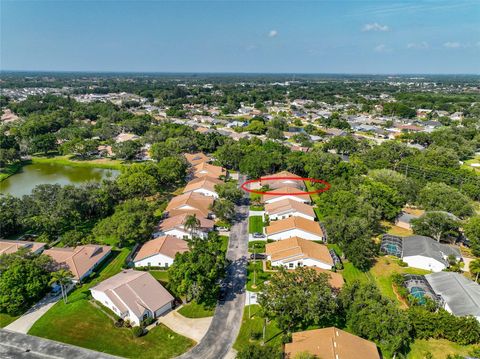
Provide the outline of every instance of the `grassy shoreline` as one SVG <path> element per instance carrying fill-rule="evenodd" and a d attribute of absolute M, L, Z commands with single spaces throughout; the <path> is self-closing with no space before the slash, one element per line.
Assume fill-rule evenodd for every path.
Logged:
<path fill-rule="evenodd" d="M 31 158 L 31 163 L 50 163 L 75 167 L 83 167 L 100 168 L 117 170 L 121 170 L 124 165 L 122 161 L 118 160 L 105 159 L 87 160 L 75 160 L 71 159 L 71 156 L 64 156 L 42 157 L 38 157 L 36 156 Z"/>
<path fill-rule="evenodd" d="M 20 171 L 23 166 L 29 162 L 30 161 L 21 161 L 6 166 L 6 167 L 0 170 L 0 182 L 1 182 L 6 179 Z"/>

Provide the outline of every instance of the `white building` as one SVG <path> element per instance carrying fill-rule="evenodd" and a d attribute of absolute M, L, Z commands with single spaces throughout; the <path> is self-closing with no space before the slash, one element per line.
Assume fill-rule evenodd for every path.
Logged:
<path fill-rule="evenodd" d="M 163 267 L 168 268 L 173 264 L 176 254 L 185 252 L 189 250 L 187 242 L 174 236 L 165 235 L 165 236 L 158 237 L 143 244 L 142 246 L 135 256 L 133 262 L 135 267 Z"/>
<path fill-rule="evenodd" d="M 294 216 L 298 217 L 302 217 L 309 220 L 314 221 L 316 217 L 313 208 L 309 205 L 290 199 L 285 199 L 265 205 L 265 213 L 268 214 L 270 220 L 274 220 L 285 219 Z"/>
<path fill-rule="evenodd" d="M 298 237 L 315 241 L 323 241 L 325 240 L 323 232 L 318 222 L 313 221 L 300 217 L 288 217 L 290 218 L 274 221 L 273 220 L 266 229 L 267 239 L 278 240 L 294 237 Z"/>

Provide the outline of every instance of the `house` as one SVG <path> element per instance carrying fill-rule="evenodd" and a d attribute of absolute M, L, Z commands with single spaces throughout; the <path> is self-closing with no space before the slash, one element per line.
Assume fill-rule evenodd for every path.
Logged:
<path fill-rule="evenodd" d="M 381 251 L 399 257 L 411 267 L 427 270 L 435 272 L 439 272 L 449 267 L 448 258 L 452 254 L 457 261 L 463 260 L 459 250 L 446 244 L 440 243 L 429 237 L 416 235 L 407 237 L 400 237 L 389 235 L 383 235 L 381 246 Z"/>
<path fill-rule="evenodd" d="M 316 217 L 313 209 L 310 205 L 287 198 L 282 200 L 271 203 L 265 205 L 265 211 L 268 215 L 270 220 L 274 220 L 283 219 L 294 216 L 301 217 L 314 221 Z"/>
<path fill-rule="evenodd" d="M 44 249 L 47 243 L 36 242 L 17 240 L 0 240 L 0 255 L 5 254 L 9 254 L 17 252 L 19 249 L 24 248 L 30 250 L 34 254 L 40 254 Z"/>
<path fill-rule="evenodd" d="M 318 267 L 324 269 L 332 269 L 334 263 L 328 248 L 325 245 L 316 243 L 312 241 L 297 237 L 293 237 L 266 244 L 265 250 L 268 260 L 270 260 L 272 266 L 283 266 L 290 269 L 303 266 L 312 267 Z"/>
<path fill-rule="evenodd" d="M 404 208 L 400 214 L 397 218 L 395 222 L 395 225 L 402 228 L 410 230 L 412 229 L 411 225 L 411 221 L 414 219 L 419 219 L 424 212 L 423 210 L 416 210 L 408 208 Z"/>
<path fill-rule="evenodd" d="M 93 298 L 110 309 L 117 315 L 123 319 L 128 320 L 138 327 L 142 320 L 149 318 L 156 318 L 167 312 L 173 307 L 174 298 L 149 272 L 130 270 L 123 270 L 123 271 L 103 281 L 90 289 Z"/>
<path fill-rule="evenodd" d="M 187 161 L 191 166 L 195 166 L 201 163 L 206 162 L 208 162 L 212 159 L 201 152 L 200 152 L 192 154 L 186 153 L 185 152 L 184 156 Z"/>
<path fill-rule="evenodd" d="M 193 192 L 189 192 L 172 198 L 165 209 L 165 213 L 171 217 L 180 214 L 184 213 L 193 214 L 197 214 L 198 218 L 202 217 L 206 218 L 210 217 L 211 213 L 210 208 L 214 201 L 214 198 L 212 197 L 205 196 L 201 194 Z"/>
<path fill-rule="evenodd" d="M 207 176 L 216 178 L 225 177 L 227 176 L 227 171 L 223 168 L 219 166 L 212 165 L 205 162 L 203 162 L 199 164 L 194 166 L 193 169 L 194 177 L 199 178 L 197 177 L 202 177 Z"/>
<path fill-rule="evenodd" d="M 133 140 L 139 139 L 140 137 L 134 134 L 130 133 L 121 133 L 115 137 L 115 141 L 116 143 L 120 143 Z"/>
<path fill-rule="evenodd" d="M 307 194 L 300 194 L 303 192 L 295 187 L 286 186 L 282 187 L 267 192 L 267 193 L 262 195 L 263 201 L 266 204 L 277 202 L 286 199 L 290 199 L 294 200 L 298 202 L 307 203 L 311 202 L 310 196 Z"/>
<path fill-rule="evenodd" d="M 290 218 L 274 221 L 272 221 L 266 229 L 267 239 L 280 240 L 293 237 L 298 237 L 310 240 L 320 241 L 324 241 L 325 239 L 323 232 L 318 222 L 313 221 L 300 217 L 288 217 Z"/>
<path fill-rule="evenodd" d="M 135 267 L 148 267 L 152 266 L 157 267 L 163 267 L 167 268 L 172 265 L 176 254 L 179 253 L 183 253 L 189 250 L 187 242 L 174 236 L 166 235 L 151 240 L 144 243 L 134 257 L 133 262 Z"/>
<path fill-rule="evenodd" d="M 453 272 L 439 272 L 425 275 L 425 278 L 428 282 L 436 295 L 440 295 L 443 300 L 444 309 L 456 316 L 465 316 L 470 315 L 476 317 L 476 319 L 480 321 L 480 285 L 477 283 L 467 278 L 461 274 Z"/>
<path fill-rule="evenodd" d="M 206 176 L 202 177 L 196 178 L 190 181 L 186 186 L 183 191 L 183 193 L 188 193 L 192 192 L 199 193 L 205 196 L 209 196 L 211 197 L 218 198 L 218 194 L 215 190 L 216 185 L 224 183 L 223 181 L 214 177 Z"/>
<path fill-rule="evenodd" d="M 261 178 L 260 181 L 261 186 L 268 186 L 272 189 L 277 189 L 283 187 L 294 187 L 298 189 L 305 190 L 305 185 L 301 177 L 295 174 L 291 173 L 287 171 L 283 171 L 278 173 L 270 175 L 267 175 Z M 294 179 L 286 179 L 286 177 L 292 178 Z"/>
<path fill-rule="evenodd" d="M 285 343 L 285 358 L 292 359 L 296 358 L 301 353 L 308 353 L 323 359 L 380 359 L 376 344 L 352 334 L 334 327 L 325 328 L 292 333 L 292 343 Z"/>
<path fill-rule="evenodd" d="M 192 230 L 185 227 L 185 223 L 191 214 L 186 212 L 173 216 L 169 217 L 163 220 L 160 224 L 158 228 L 159 231 L 154 234 L 155 238 L 157 236 L 169 235 L 174 236 L 181 239 L 186 238 L 192 239 Z M 210 219 L 203 217 L 199 217 L 194 213 L 199 222 L 199 228 L 196 229 L 194 234 L 203 238 L 205 238 L 208 236 L 208 232 L 212 231 L 214 227 L 214 221 Z"/>
<path fill-rule="evenodd" d="M 58 265 L 67 269 L 73 274 L 73 282 L 80 282 L 91 274 L 96 267 L 111 253 L 111 246 L 90 244 L 75 247 L 71 247 L 59 248 L 55 247 L 44 251 L 43 254 L 50 256 Z"/>

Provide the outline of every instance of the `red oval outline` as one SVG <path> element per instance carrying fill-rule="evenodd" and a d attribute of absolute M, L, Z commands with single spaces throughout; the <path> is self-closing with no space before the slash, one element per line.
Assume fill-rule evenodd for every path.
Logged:
<path fill-rule="evenodd" d="M 326 191 L 331 188 L 331 184 L 324 180 L 312 178 L 294 177 L 262 177 L 258 179 L 248 180 L 241 185 L 240 187 L 247 192 L 252 193 L 264 195 L 305 195 L 318 194 Z M 246 188 L 246 185 L 257 182 L 269 180 L 281 180 L 283 179 L 294 180 L 303 182 L 307 181 L 315 183 L 321 183 L 325 185 L 325 188 L 313 191 L 302 191 L 290 193 L 275 192 L 269 191 L 263 192 L 258 190 L 254 190 Z"/>

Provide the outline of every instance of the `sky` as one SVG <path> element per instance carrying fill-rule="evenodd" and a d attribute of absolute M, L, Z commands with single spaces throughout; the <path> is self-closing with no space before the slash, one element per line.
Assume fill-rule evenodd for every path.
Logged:
<path fill-rule="evenodd" d="M 182 72 L 308 73 L 423 74 L 480 74 L 480 0 L 383 1 L 348 1 L 344 0 L 320 1 L 261 1 L 257 0 L 175 1 L 72 1 L 66 0 L 50 1 L 0 0 L 0 69 L 33 71 Z"/>

